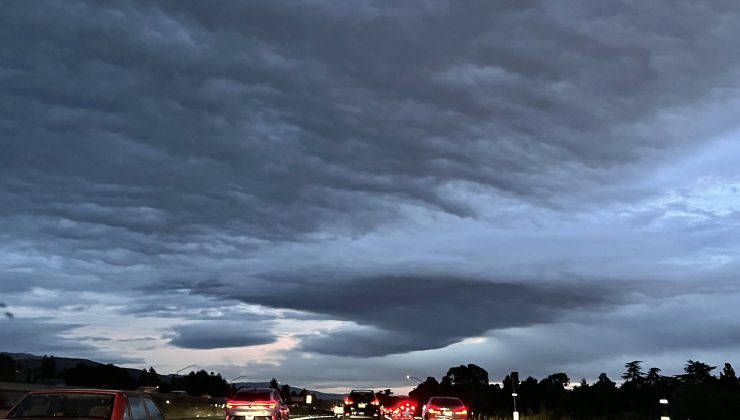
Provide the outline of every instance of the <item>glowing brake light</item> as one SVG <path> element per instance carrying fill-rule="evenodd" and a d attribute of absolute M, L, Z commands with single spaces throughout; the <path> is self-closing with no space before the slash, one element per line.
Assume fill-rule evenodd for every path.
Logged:
<path fill-rule="evenodd" d="M 459 409 L 458 409 L 454 411 L 454 414 L 459 415 L 467 415 L 468 413 L 467 409 L 464 407 Z"/>
<path fill-rule="evenodd" d="M 226 408 L 245 407 L 256 407 L 273 409 L 277 407 L 277 403 L 272 401 L 257 401 L 253 402 L 239 401 L 227 401 Z"/>
<path fill-rule="evenodd" d="M 378 399 L 374 399 L 376 400 L 373 400 L 372 404 L 375 405 L 379 405 L 380 403 Z"/>
<path fill-rule="evenodd" d="M 437 408 L 439 407 L 433 406 L 429 406 L 427 409 L 428 412 L 434 414 L 438 414 L 442 412 Z"/>
<path fill-rule="evenodd" d="M 346 404 L 344 405 L 349 405 L 353 404 L 353 401 L 351 399 L 347 398 L 348 399 L 345 399 L 344 403 Z"/>

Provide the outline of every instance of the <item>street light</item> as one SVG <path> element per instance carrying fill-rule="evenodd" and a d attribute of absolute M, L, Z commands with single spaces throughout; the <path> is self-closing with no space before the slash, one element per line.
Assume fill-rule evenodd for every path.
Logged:
<path fill-rule="evenodd" d="M 419 382 L 419 383 L 423 383 L 425 382 L 420 379 L 416 377 L 408 375 L 406 375 L 406 379 L 413 379 Z"/>
<path fill-rule="evenodd" d="M 185 367 L 176 371 L 174 374 L 169 374 L 170 380 L 170 385 L 173 386 L 174 384 L 175 376 L 177 375 L 184 370 L 197 366 L 198 365 L 193 364 Z"/>
<path fill-rule="evenodd" d="M 184 370 L 198 366 L 199 365 L 193 364 L 185 367 L 176 371 L 175 376 Z"/>
<path fill-rule="evenodd" d="M 244 375 L 239 375 L 241 376 L 238 376 L 230 380 L 229 379 L 229 384 L 233 383 L 236 380 L 241 378 L 245 378 L 248 376 Z"/>

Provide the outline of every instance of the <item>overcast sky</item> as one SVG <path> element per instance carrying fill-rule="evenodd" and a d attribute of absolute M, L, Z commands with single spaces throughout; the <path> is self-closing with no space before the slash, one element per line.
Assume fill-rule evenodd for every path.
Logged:
<path fill-rule="evenodd" d="M 575 380 L 607 373 L 616 380 L 631 359 L 675 375 L 689 358 L 715 365 L 735 361 L 740 343 L 740 165 L 740 10 L 736 1 L 678 2 L 510 1 L 420 2 L 309 1 L 35 2 L 3 1 L 0 27 L 0 300 L 16 318 L 0 320 L 0 351 L 82 357 L 171 373 L 188 365 L 254 380 L 277 378 L 283 382 L 329 390 L 365 387 L 405 389 L 405 375 L 441 377 L 450 366 L 476 362 L 497 381 L 513 370 L 539 378 L 562 370 Z"/>

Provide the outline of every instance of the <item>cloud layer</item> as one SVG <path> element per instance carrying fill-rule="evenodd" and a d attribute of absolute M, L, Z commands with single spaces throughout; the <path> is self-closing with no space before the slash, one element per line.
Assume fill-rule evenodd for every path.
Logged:
<path fill-rule="evenodd" d="M 738 340 L 735 312 L 722 296 L 737 296 L 740 173 L 737 169 L 740 65 L 738 7 L 734 2 L 596 5 L 586 0 L 566 5 L 538 1 L 392 4 L 315 2 L 297 5 L 278 2 L 173 2 L 105 4 L 91 1 L 45 2 L 43 7 L 10 0 L 0 23 L 0 133 L 0 295 L 16 318 L 0 322 L 16 343 L 6 350 L 110 355 L 117 344 L 151 363 L 208 363 L 237 371 L 244 365 L 269 376 L 289 375 L 334 386 L 360 374 L 380 383 L 409 366 L 432 375 L 458 363 L 528 364 L 541 376 L 565 366 L 594 375 L 625 356 L 649 360 L 683 348 L 685 358 L 722 357 Z M 46 338 L 46 348 L 33 340 L 35 333 Z M 373 357 L 372 367 L 358 360 Z"/>

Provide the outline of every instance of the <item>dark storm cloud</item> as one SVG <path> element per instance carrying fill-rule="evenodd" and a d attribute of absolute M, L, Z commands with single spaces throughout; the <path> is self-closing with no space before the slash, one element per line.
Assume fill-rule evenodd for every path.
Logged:
<path fill-rule="evenodd" d="M 407 330 L 397 331 L 379 330 L 371 328 L 349 328 L 335 330 L 303 335 L 299 336 L 301 342 L 299 350 L 318 353 L 325 355 L 364 357 L 374 357 L 440 348 L 457 341 L 461 338 L 430 334 L 425 334 Z M 465 333 L 464 329 L 459 333 Z"/>
<path fill-rule="evenodd" d="M 222 246 L 200 249 L 207 254 L 233 255 L 246 249 L 234 236 L 293 239 L 328 227 L 366 231 L 397 212 L 399 203 L 414 203 L 465 217 L 476 215 L 476 205 L 455 197 L 444 188 L 455 182 L 545 205 L 570 206 L 561 193 L 581 191 L 628 176 L 608 170 L 658 156 L 654 152 L 689 141 L 678 132 L 660 132 L 659 111 L 723 99 L 709 96 L 711 88 L 734 80 L 738 55 L 729 18 L 734 11 L 722 4 L 697 6 L 688 13 L 676 5 L 624 6 L 595 7 L 586 2 L 572 9 L 532 2 L 401 5 L 364 4 L 350 10 L 333 2 L 292 5 L 270 2 L 221 4 L 217 8 L 191 2 L 106 4 L 76 1 L 47 3 L 42 9 L 11 1 L 2 17 L 0 35 L 11 47 L 2 51 L 3 178 L 0 187 L 0 211 L 14 234 L 36 239 L 53 237 L 68 249 L 116 245 L 129 253 L 95 255 L 112 264 L 127 264 L 182 251 L 182 238 L 196 243 L 199 235 L 223 234 Z M 675 20 L 671 32 L 662 23 L 667 15 Z"/>
<path fill-rule="evenodd" d="M 242 322 L 208 321 L 200 321 L 179 325 L 174 328 L 173 335 L 169 343 L 175 347 L 194 349 L 213 349 L 235 347 L 243 347 L 269 344 L 276 341 L 276 336 L 268 331 L 258 327 L 252 326 L 248 323 Z"/>
<path fill-rule="evenodd" d="M 223 291 L 223 297 L 275 308 L 282 308 L 320 314 L 341 320 L 351 321 L 366 327 L 356 328 L 351 327 L 301 336 L 305 350 L 328 354 L 358 356 L 376 356 L 445 347 L 469 337 L 481 335 L 490 330 L 531 325 L 556 321 L 561 315 L 575 309 L 598 309 L 621 303 L 625 295 L 611 285 L 523 284 L 503 284 L 465 278 L 403 277 L 388 276 L 373 278 L 362 277 L 328 283 L 325 277 L 313 277 L 304 271 L 298 279 L 271 280 L 281 287 L 238 289 L 231 287 Z"/>
<path fill-rule="evenodd" d="M 162 294 L 162 288 L 156 288 L 159 293 L 150 291 L 146 294 L 136 293 L 132 294 L 130 301 L 120 307 L 118 313 L 144 317 L 175 318 L 189 320 L 238 320 L 246 322 L 254 322 L 275 319 L 278 315 L 270 314 L 249 312 L 244 308 L 237 305 L 233 302 L 226 303 L 222 300 L 180 292 L 181 293 L 172 293 Z M 203 286 L 205 282 L 198 282 L 195 284 Z"/>
<path fill-rule="evenodd" d="M 2 335 L 2 342 L 0 346 L 0 351 L 39 354 L 76 355 L 88 354 L 96 350 L 93 346 L 81 342 L 76 338 L 67 337 L 68 334 L 83 325 L 55 322 L 49 318 L 34 318 L 17 317 L 0 321 L 0 335 Z"/>
<path fill-rule="evenodd" d="M 69 0 L 36 5 L 25 1 L 5 1 L 0 19 L 0 241 L 0 290 L 11 309 L 78 307 L 108 296 L 116 314 L 214 320 L 177 326 L 170 344 L 187 348 L 215 348 L 273 343 L 273 333 L 237 325 L 243 314 L 234 301 L 266 306 L 294 319 L 338 319 L 350 325 L 301 336 L 300 350 L 366 357 L 442 348 L 464 339 L 514 327 L 551 326 L 572 310 L 585 312 L 582 322 L 599 323 L 585 315 L 657 296 L 672 299 L 688 290 L 677 281 L 731 278 L 732 268 L 707 265 L 736 256 L 737 213 L 699 210 L 688 193 L 671 203 L 674 178 L 652 179 L 660 169 L 686 159 L 715 136 L 736 127 L 740 64 L 738 3 L 729 1 L 662 3 L 576 1 L 568 6 L 555 2 L 308 2 L 157 2 L 107 3 Z M 42 350 L 86 345 L 67 341 L 45 322 L 32 322 L 26 329 L 51 338 Z M 670 324 L 666 317 L 650 328 L 629 317 L 620 328 L 636 324 L 632 339 Z M 718 346 L 734 342 L 736 335 L 726 330 L 707 338 Z M 616 289 L 603 279 L 605 269 L 620 279 L 640 279 Z M 664 342 L 679 348 L 694 340 L 669 333 Z M 320 282 L 306 266 L 325 266 L 328 275 Z M 698 180 L 707 172 L 704 162 L 689 172 Z M 522 280 L 541 277 L 568 282 L 547 284 Z M 29 296 L 37 291 L 64 290 L 63 300 L 50 293 Z M 25 352 L 41 348 L 20 336 Z M 407 257 L 389 263 L 387 250 Z M 645 285 L 658 277 L 663 283 L 651 289 Z M 736 175 L 734 161 L 723 174 Z M 501 284 L 478 279 L 511 279 Z M 622 225 L 613 213 L 627 214 Z M 280 269 L 288 275 L 263 275 Z"/>

